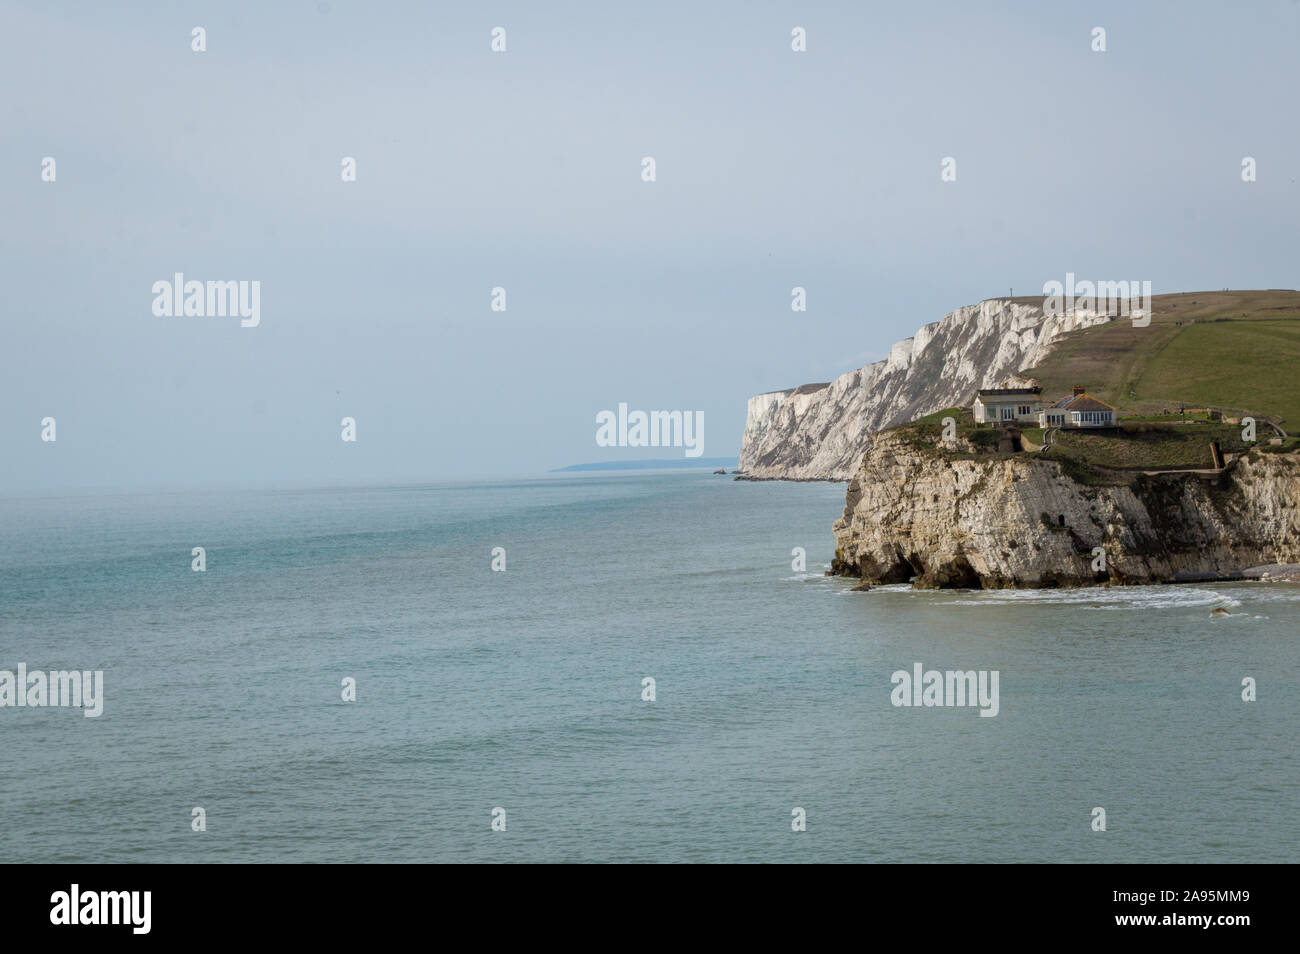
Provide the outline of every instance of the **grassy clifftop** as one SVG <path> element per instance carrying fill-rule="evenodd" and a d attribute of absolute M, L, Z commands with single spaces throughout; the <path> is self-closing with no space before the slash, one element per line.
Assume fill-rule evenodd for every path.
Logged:
<path fill-rule="evenodd" d="M 1023 373 L 1037 379 L 1047 400 L 1067 394 L 1076 383 L 1117 408 L 1123 427 L 1101 431 L 1053 430 L 1050 448 L 1028 453 L 1039 459 L 1056 461 L 1078 482 L 1100 485 L 1128 483 L 1145 471 L 1213 469 L 1211 441 L 1228 457 L 1254 452 L 1293 454 L 1300 448 L 1300 292 L 1288 290 L 1183 293 L 1152 297 L 1153 318 L 1147 327 L 1134 327 L 1130 318 L 1121 318 L 1063 336 L 1044 363 Z M 1025 445 L 999 428 L 977 425 L 966 407 L 950 407 L 887 432 L 924 453 L 955 459 L 1012 457 L 1044 442 L 1042 429 L 1025 428 Z M 1241 425 L 1211 420 L 1209 415 L 1176 413 L 1179 406 L 1205 406 L 1277 420 L 1292 436 L 1277 446 L 1268 444 L 1275 432 L 1260 422 L 1257 443 L 1243 442 Z M 942 441 L 944 418 L 954 419 L 953 444 Z M 1041 299 L 1016 299 L 1033 304 Z"/>
<path fill-rule="evenodd" d="M 1041 451 L 1025 450 L 1012 433 L 996 426 L 975 424 L 969 410 L 954 406 L 881 433 L 931 457 L 950 459 L 1006 459 L 1014 457 L 1058 461 L 1067 474 L 1080 483 L 1102 486 L 1128 484 L 1144 472 L 1213 469 L 1211 442 L 1217 442 L 1223 455 L 1238 456 L 1251 452 L 1292 454 L 1300 450 L 1300 439 L 1291 436 L 1278 447 L 1267 444 L 1272 432 L 1261 428 L 1261 440 L 1253 444 L 1242 441 L 1242 426 L 1208 421 L 1140 423 L 1133 422 L 1105 431 L 1054 430 L 1050 447 Z M 1043 439 L 1041 429 L 1025 429 L 1023 436 L 1037 443 Z M 944 441 L 944 420 L 952 419 L 952 441 Z"/>
<path fill-rule="evenodd" d="M 1127 317 L 1065 335 L 1042 365 L 1024 372 L 1041 383 L 1045 395 L 1068 394 L 1072 385 L 1083 384 L 1094 395 L 1116 406 L 1122 416 L 1155 412 L 1181 404 L 1207 405 L 1281 419 L 1288 432 L 1300 431 L 1300 381 L 1295 369 L 1300 368 L 1300 292 L 1289 290 L 1197 292 L 1153 296 L 1151 325 L 1137 329 Z"/>

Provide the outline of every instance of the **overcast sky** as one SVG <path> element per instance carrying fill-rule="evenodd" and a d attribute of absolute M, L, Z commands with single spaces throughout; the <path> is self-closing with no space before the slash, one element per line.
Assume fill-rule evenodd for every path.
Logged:
<path fill-rule="evenodd" d="M 596 413 L 624 402 L 635 408 L 704 412 L 706 457 L 737 454 L 748 395 L 832 377 L 887 354 L 890 344 L 959 306 L 1065 277 L 1150 280 L 1156 293 L 1226 287 L 1296 287 L 1300 5 L 1294 2 L 1049 4 L 677 3 L 179 2 L 0 2 L 0 408 L 0 494 L 93 487 L 401 481 L 531 473 L 582 461 L 682 454 L 595 446 Z M 152 284 L 179 271 L 189 279 L 261 282 L 260 322 L 154 316 Z M 808 312 L 790 311 L 791 287 L 807 288 Z M 341 182 L 342 157 L 356 157 L 357 182 Z M 340 440 L 342 417 L 357 419 L 357 442 Z M 42 418 L 57 419 L 57 442 L 41 442 Z M 957 159 L 957 181 L 940 181 L 943 157 Z M 506 288 L 507 311 L 490 310 L 492 287 Z M 491 52 L 491 29 L 506 28 L 506 52 Z M 791 51 L 792 28 L 806 28 L 807 52 Z M 1256 158 L 1257 182 L 1241 181 L 1244 156 Z M 643 156 L 655 157 L 657 182 L 642 181 Z M 191 50 L 193 27 L 206 29 L 206 53 Z M 1096 26 L 1106 28 L 1106 52 L 1091 51 Z M 56 181 L 42 181 L 43 158 L 55 158 Z"/>

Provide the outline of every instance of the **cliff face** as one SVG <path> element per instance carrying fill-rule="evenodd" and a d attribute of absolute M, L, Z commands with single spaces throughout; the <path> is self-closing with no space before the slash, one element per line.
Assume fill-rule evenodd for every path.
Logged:
<path fill-rule="evenodd" d="M 914 337 L 893 345 L 889 358 L 843 375 L 832 382 L 750 397 L 738 468 L 752 478 L 849 480 L 856 470 L 867 436 L 874 431 L 906 422 L 944 408 L 968 402 L 976 388 L 996 386 L 1009 377 L 1041 362 L 1061 334 L 1108 320 L 1094 311 L 1048 318 L 1039 307 L 995 299 L 962 308 L 920 329 Z"/>
<path fill-rule="evenodd" d="M 900 437 L 896 431 L 870 437 L 861 464 L 849 485 L 844 514 L 834 525 L 837 547 L 833 571 L 872 583 L 908 582 L 923 588 L 954 586 L 994 588 L 1089 585 L 1102 582 L 1147 583 L 1240 578 L 1245 569 L 1271 564 L 1300 563 L 1300 455 L 1250 452 L 1212 480 L 1191 473 L 1136 477 L 1126 486 L 1081 485 L 1064 474 L 1059 463 L 1024 454 L 980 459 L 955 459 Z M 1094 571 L 1094 547 L 1104 547 L 1106 570 Z"/>

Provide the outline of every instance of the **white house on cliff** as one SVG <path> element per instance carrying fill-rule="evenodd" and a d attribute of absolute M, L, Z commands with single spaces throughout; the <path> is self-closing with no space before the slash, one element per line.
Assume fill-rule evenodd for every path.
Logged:
<path fill-rule="evenodd" d="M 972 413 L 976 423 L 1006 423 L 1015 422 L 1032 424 L 1037 421 L 1037 415 L 1042 408 L 1041 395 L 1041 388 L 1037 387 L 1024 388 L 982 389 L 978 391 L 972 403 Z"/>
<path fill-rule="evenodd" d="M 1075 386 L 1072 394 L 1041 410 L 1038 415 L 1039 427 L 1114 427 L 1119 421 L 1114 407 L 1088 394 L 1083 387 Z"/>
<path fill-rule="evenodd" d="M 1072 394 L 1049 405 L 1043 405 L 1040 388 L 981 389 L 976 394 L 972 404 L 972 413 L 976 423 L 1026 423 L 1043 427 L 1085 428 L 1096 427 L 1114 427 L 1119 421 L 1114 407 L 1088 394 L 1083 386 L 1074 386 Z"/>

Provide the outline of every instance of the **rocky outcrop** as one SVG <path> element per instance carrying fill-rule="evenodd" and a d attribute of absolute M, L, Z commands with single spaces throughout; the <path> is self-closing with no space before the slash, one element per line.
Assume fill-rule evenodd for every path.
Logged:
<path fill-rule="evenodd" d="M 1040 363 L 1062 334 L 1108 320 L 1105 315 L 1088 310 L 1057 317 L 1047 317 L 1038 305 L 1020 304 L 1007 299 L 991 299 L 955 310 L 940 321 L 923 326 L 914 337 L 894 344 L 888 358 L 846 374 L 829 383 L 765 393 L 749 399 L 739 467 L 751 479 L 849 480 L 856 470 L 867 436 L 875 431 L 906 422 L 944 408 L 967 403 L 977 388 L 998 386 L 1017 373 Z"/>
<path fill-rule="evenodd" d="M 1185 473 L 1132 476 L 1107 485 L 1083 484 L 1068 476 L 1059 462 L 1025 454 L 980 456 L 967 444 L 954 454 L 922 443 L 898 430 L 873 435 L 848 488 L 844 514 L 834 525 L 837 546 L 832 572 L 856 577 L 869 584 L 912 582 L 916 587 L 1036 587 L 1235 579 L 1261 575 L 1249 571 L 1265 564 L 1300 564 L 1300 454 L 1247 453 L 1217 477 Z M 1104 551 L 1104 569 L 1095 569 L 1097 547 Z"/>

